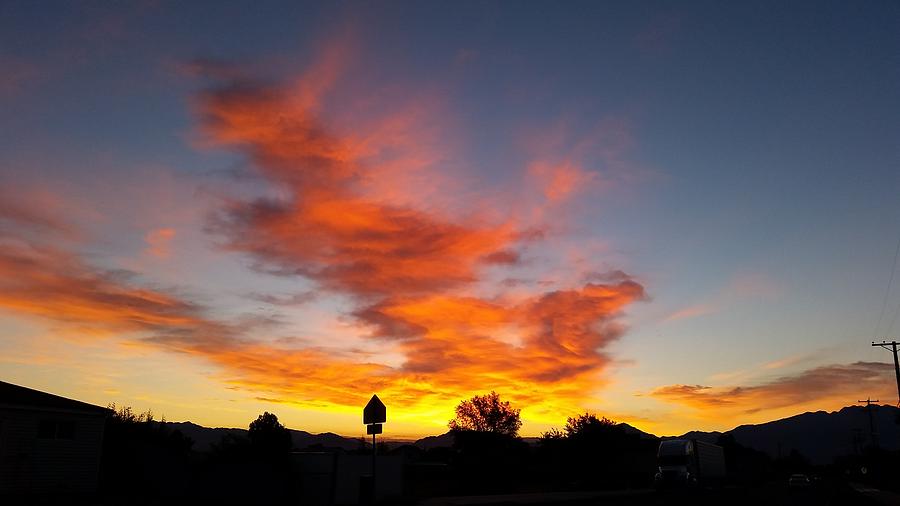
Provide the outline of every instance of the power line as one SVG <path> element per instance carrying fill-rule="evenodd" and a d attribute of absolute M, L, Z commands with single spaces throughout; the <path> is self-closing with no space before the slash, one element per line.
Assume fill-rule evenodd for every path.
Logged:
<path fill-rule="evenodd" d="M 900 304 L 898 304 L 898 306 L 894 313 L 894 315 L 889 326 L 886 333 L 891 334 L 892 330 L 895 323 L 897 320 L 899 314 L 900 316 Z"/>
<path fill-rule="evenodd" d="M 898 237 L 897 247 L 896 248 L 888 283 L 884 294 L 882 307 L 873 333 L 873 339 L 877 336 L 879 328 L 884 316 L 892 286 L 898 260 L 898 256 L 900 256 L 900 237 Z M 900 306 L 898 306 L 898 310 L 895 314 L 891 324 L 887 332 L 890 333 L 899 312 L 900 314 Z"/>

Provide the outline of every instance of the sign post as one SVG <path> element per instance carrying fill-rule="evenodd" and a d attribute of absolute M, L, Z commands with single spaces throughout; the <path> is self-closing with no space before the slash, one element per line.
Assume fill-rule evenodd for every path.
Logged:
<path fill-rule="evenodd" d="M 371 434 L 373 443 L 372 458 L 372 467 L 371 471 L 372 477 L 372 491 L 371 504 L 375 504 L 377 495 L 376 492 L 377 488 L 376 475 L 376 435 L 382 433 L 382 425 L 386 420 L 386 407 L 376 395 L 374 394 L 363 410 L 363 422 L 367 427 L 367 434 Z"/>

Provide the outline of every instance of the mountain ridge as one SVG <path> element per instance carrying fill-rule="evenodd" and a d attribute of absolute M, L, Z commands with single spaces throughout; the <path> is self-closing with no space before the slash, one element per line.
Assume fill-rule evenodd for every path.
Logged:
<path fill-rule="evenodd" d="M 867 408 L 862 406 L 847 406 L 835 411 L 810 411 L 759 424 L 743 424 L 726 431 L 690 431 L 678 436 L 658 436 L 645 432 L 626 423 L 617 424 L 624 432 L 648 439 L 692 438 L 714 443 L 722 435 L 730 433 L 738 444 L 767 453 L 772 457 L 786 456 L 795 450 L 815 464 L 829 464 L 835 456 L 851 454 L 871 443 Z M 359 438 L 343 436 L 330 432 L 316 434 L 301 430 L 290 429 L 293 447 L 300 449 L 315 447 L 328 450 L 354 451 L 366 443 Z M 177 429 L 195 441 L 194 450 L 207 452 L 227 434 L 238 436 L 246 435 L 247 429 L 239 428 L 205 427 L 189 421 L 181 422 L 164 422 L 165 426 Z M 900 409 L 889 405 L 872 405 L 872 414 L 876 429 L 876 437 L 882 448 L 890 450 L 900 449 Z M 412 444 L 424 450 L 453 446 L 452 432 L 423 437 L 416 440 L 386 441 L 390 444 Z M 528 443 L 538 443 L 538 437 L 523 437 Z"/>
<path fill-rule="evenodd" d="M 720 435 L 731 434 L 737 443 L 764 452 L 774 458 L 788 455 L 795 451 L 815 464 L 829 464 L 836 456 L 854 454 L 872 443 L 868 408 L 863 406 L 847 406 L 835 411 L 811 411 L 759 424 L 742 424 L 728 431 L 692 431 L 676 437 L 683 438 L 694 438 L 713 443 Z M 900 450 L 900 409 L 893 406 L 872 404 L 871 409 L 877 440 L 881 448 L 888 450 Z"/>

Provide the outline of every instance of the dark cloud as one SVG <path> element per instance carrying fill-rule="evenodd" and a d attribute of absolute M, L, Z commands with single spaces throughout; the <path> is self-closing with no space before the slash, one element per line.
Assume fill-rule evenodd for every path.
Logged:
<path fill-rule="evenodd" d="M 860 392 L 875 393 L 888 391 L 893 379 L 893 365 L 886 363 L 861 361 L 856 363 L 827 365 L 806 370 L 794 375 L 783 376 L 759 385 L 727 387 L 714 387 L 698 385 L 671 385 L 658 388 L 652 392 L 652 396 L 698 409 L 722 410 L 749 413 L 801 405 L 813 402 L 837 401 L 839 406 L 845 405 Z"/>
<path fill-rule="evenodd" d="M 308 303 L 316 299 L 318 295 L 313 291 L 307 291 L 288 295 L 277 295 L 253 292 L 247 295 L 249 299 L 268 304 L 279 306 L 296 306 Z"/>

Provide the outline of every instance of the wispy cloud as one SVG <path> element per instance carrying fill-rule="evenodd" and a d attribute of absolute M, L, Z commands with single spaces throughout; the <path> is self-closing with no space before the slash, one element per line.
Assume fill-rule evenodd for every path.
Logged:
<path fill-rule="evenodd" d="M 676 311 L 665 318 L 665 321 L 670 321 L 693 318 L 713 313 L 715 309 L 714 305 L 703 303 L 699 303 Z"/>
<path fill-rule="evenodd" d="M 8 180 L 0 182 L 4 184 L 4 188 L 0 188 L 0 232 L 11 234 L 33 235 L 38 234 L 55 234 L 67 237 L 74 237 L 78 235 L 78 230 L 72 225 L 60 217 L 65 209 L 65 203 L 54 193 L 32 187 L 25 187 Z"/>
<path fill-rule="evenodd" d="M 662 321 L 674 321 L 699 317 L 717 313 L 745 302 L 755 300 L 771 301 L 782 297 L 788 290 L 782 283 L 763 272 L 739 272 L 730 278 L 725 285 L 716 291 L 715 295 L 676 310 L 664 317 Z"/>
<path fill-rule="evenodd" d="M 290 306 L 303 305 L 316 299 L 316 293 L 312 291 L 303 292 L 287 295 L 279 295 L 255 292 L 247 295 L 249 299 L 277 306 Z"/>
<path fill-rule="evenodd" d="M 702 412 L 704 417 L 713 419 L 736 415 L 775 411 L 784 408 L 798 409 L 804 406 L 816 405 L 817 409 L 841 407 L 850 403 L 862 392 L 873 395 L 881 393 L 889 394 L 892 383 L 893 368 L 891 364 L 876 362 L 856 362 L 848 364 L 838 364 L 815 367 L 793 375 L 782 376 L 769 381 L 747 386 L 727 386 L 719 387 L 677 384 L 660 387 L 652 391 L 650 395 L 665 401 L 680 404 Z"/>

